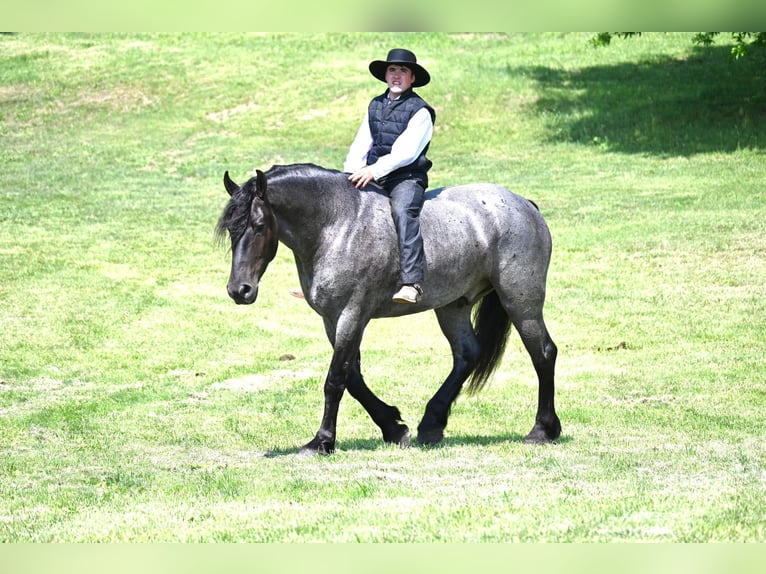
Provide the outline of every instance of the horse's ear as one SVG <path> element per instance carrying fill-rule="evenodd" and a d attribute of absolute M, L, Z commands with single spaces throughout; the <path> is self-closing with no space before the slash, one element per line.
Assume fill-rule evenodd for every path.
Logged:
<path fill-rule="evenodd" d="M 265 174 L 261 170 L 256 169 L 256 196 L 261 199 L 265 199 L 267 186 Z"/>
<path fill-rule="evenodd" d="M 227 191 L 230 196 L 240 188 L 229 176 L 229 172 L 227 170 L 224 175 L 224 184 Z"/>

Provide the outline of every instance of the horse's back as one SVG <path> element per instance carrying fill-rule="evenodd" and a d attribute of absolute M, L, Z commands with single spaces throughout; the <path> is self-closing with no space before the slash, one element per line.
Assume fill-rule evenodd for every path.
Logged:
<path fill-rule="evenodd" d="M 536 211 L 534 204 L 527 199 L 498 184 L 484 183 L 474 183 L 433 189 L 426 192 L 426 202 L 424 207 L 444 205 L 445 210 L 457 206 L 464 206 L 480 211 L 504 211 L 508 210 L 527 211 L 530 207 Z"/>
<path fill-rule="evenodd" d="M 546 265 L 550 254 L 551 242 L 549 230 L 537 206 L 529 200 L 500 185 L 488 183 L 473 183 L 432 189 L 427 191 L 420 217 L 422 235 L 429 265 L 440 261 L 454 263 L 457 253 L 484 259 L 490 254 L 510 254 L 523 260 L 542 259 Z M 368 234 L 370 229 L 374 229 L 376 238 L 386 238 L 387 242 L 395 244 L 396 239 L 387 196 L 381 191 L 371 189 L 361 194 L 361 208 L 354 215 L 350 233 Z M 364 220 L 364 230 L 357 224 Z"/>
<path fill-rule="evenodd" d="M 435 189 L 428 192 L 421 216 L 421 220 L 430 233 L 441 235 L 452 233 L 467 234 L 479 237 L 500 239 L 509 235 L 514 236 L 514 241 L 544 243 L 538 247 L 545 248 L 550 241 L 548 228 L 536 205 L 529 200 L 500 185 L 484 183 L 476 183 Z"/>

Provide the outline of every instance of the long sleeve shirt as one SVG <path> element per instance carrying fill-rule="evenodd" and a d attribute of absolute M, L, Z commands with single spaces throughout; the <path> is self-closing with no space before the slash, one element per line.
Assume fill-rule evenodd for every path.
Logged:
<path fill-rule="evenodd" d="M 417 111 L 410 120 L 405 130 L 397 139 L 393 145 L 390 153 L 379 158 L 377 162 L 371 167 L 375 180 L 379 179 L 399 168 L 410 164 L 415 161 L 432 138 L 433 132 L 433 122 L 429 111 L 424 108 Z M 373 140 L 369 126 L 369 117 L 367 111 L 355 137 L 350 147 L 344 163 L 344 172 L 354 173 L 367 165 L 367 156 L 373 144 Z"/>

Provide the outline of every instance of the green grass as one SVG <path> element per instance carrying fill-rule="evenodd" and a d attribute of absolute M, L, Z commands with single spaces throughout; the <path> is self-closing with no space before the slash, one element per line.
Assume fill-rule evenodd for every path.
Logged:
<path fill-rule="evenodd" d="M 766 137 L 764 53 L 731 63 L 727 47 L 694 48 L 688 34 L 649 34 L 602 49 L 591 48 L 588 34 L 77 35 L 0 35 L 0 541 L 103 541 L 683 541 L 766 541 L 766 382 L 763 359 L 766 349 Z M 312 162 L 339 168 L 369 98 L 382 87 L 366 73 L 366 64 L 398 45 L 412 47 L 432 74 L 433 84 L 419 91 L 437 110 L 431 186 L 482 180 L 502 183 L 539 203 L 555 238 L 545 318 L 559 348 L 557 399 L 564 432 L 557 446 L 538 448 L 520 442 L 533 423 L 537 395 L 533 368 L 514 333 L 500 371 L 482 395 L 458 398 L 442 446 L 401 450 L 384 446 L 375 425 L 349 396 L 341 404 L 337 453 L 326 459 L 295 455 L 320 424 L 323 379 L 331 356 L 319 317 L 287 291 L 298 284 L 290 251 L 282 247 L 266 275 L 255 307 L 236 307 L 225 294 L 230 255 L 214 243 L 213 228 L 226 199 L 221 179 L 227 169 L 237 181 L 274 163 Z M 370 388 L 399 408 L 412 428 L 449 368 L 449 351 L 432 314 L 372 323 L 363 342 L 363 369 Z"/>

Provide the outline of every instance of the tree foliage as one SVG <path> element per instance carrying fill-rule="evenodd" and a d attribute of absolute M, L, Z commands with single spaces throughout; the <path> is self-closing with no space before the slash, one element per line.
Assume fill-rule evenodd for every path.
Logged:
<path fill-rule="evenodd" d="M 766 32 L 733 32 L 729 33 L 715 32 L 702 32 L 694 34 L 692 41 L 695 45 L 708 46 L 712 45 L 720 34 L 730 34 L 734 44 L 731 49 L 732 56 L 736 59 L 746 56 L 753 47 L 766 47 Z M 640 36 L 643 32 L 602 32 L 595 35 L 591 41 L 594 46 L 600 47 L 609 45 L 614 37 L 627 38 L 635 36 Z"/>

